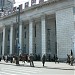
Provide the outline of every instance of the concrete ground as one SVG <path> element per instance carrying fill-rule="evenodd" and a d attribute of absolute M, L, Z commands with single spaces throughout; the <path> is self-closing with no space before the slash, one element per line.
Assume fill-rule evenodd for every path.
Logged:
<path fill-rule="evenodd" d="M 20 61 L 20 66 L 16 66 L 16 64 L 14 63 L 7 62 L 9 63 L 7 63 L 2 60 L 0 63 L 0 75 L 75 75 L 75 63 L 74 66 L 71 66 L 65 63 L 58 63 L 60 64 L 56 63 L 56 64 L 53 62 L 46 62 L 44 67 L 42 66 L 42 62 L 36 61 L 34 61 L 34 66 L 36 67 L 30 67 L 30 63 L 26 62 L 25 64 Z"/>

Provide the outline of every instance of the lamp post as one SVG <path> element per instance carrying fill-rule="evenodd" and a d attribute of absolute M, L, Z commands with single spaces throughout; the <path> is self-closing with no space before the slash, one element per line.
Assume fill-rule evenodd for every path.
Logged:
<path fill-rule="evenodd" d="M 16 61 L 16 65 L 19 65 L 19 31 L 20 19 L 20 6 L 16 9 L 18 9 L 16 14 L 16 18 L 17 28 L 17 34 L 18 34 L 16 38 L 17 50 L 17 56 Z"/>

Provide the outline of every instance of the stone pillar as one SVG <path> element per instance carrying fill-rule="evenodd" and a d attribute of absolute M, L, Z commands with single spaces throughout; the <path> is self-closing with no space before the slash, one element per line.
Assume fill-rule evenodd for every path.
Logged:
<path fill-rule="evenodd" d="M 20 48 L 19 53 L 21 54 L 22 53 L 23 45 L 23 28 L 22 21 L 19 26 L 19 42 Z"/>
<path fill-rule="evenodd" d="M 1 56 L 1 52 L 2 40 L 2 36 L 0 32 L 0 54 Z"/>
<path fill-rule="evenodd" d="M 33 23 L 31 19 L 29 22 L 29 54 L 32 53 L 33 53 Z"/>
<path fill-rule="evenodd" d="M 42 44 L 41 42 L 42 46 L 41 44 L 42 51 L 42 55 L 45 54 L 46 54 L 46 26 L 45 15 L 42 15 L 41 18 L 41 38 L 42 42 L 41 40 Z"/>
<path fill-rule="evenodd" d="M 3 40 L 2 51 L 2 55 L 4 55 L 5 51 L 5 44 L 6 32 L 6 27 L 4 25 L 3 30 Z"/>
<path fill-rule="evenodd" d="M 13 36 L 13 25 L 11 25 L 10 32 L 10 54 L 14 53 L 13 52 L 13 40 L 14 42 L 13 38 L 14 34 Z"/>

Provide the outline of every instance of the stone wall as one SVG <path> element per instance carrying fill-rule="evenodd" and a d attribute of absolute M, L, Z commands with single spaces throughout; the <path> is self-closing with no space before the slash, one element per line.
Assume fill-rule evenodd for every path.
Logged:
<path fill-rule="evenodd" d="M 73 12 L 73 8 L 66 8 L 68 9 L 63 9 L 56 12 L 56 25 L 57 39 L 57 54 L 59 58 L 66 58 L 68 53 L 69 54 L 70 54 L 70 50 L 74 48 L 73 47 L 72 37 L 74 33 L 74 20 L 73 16 L 74 18 Z"/>

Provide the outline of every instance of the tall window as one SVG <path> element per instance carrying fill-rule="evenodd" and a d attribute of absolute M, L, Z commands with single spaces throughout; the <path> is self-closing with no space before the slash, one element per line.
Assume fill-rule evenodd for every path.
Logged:
<path fill-rule="evenodd" d="M 10 41 L 10 30 L 8 30 L 8 41 Z"/>
<path fill-rule="evenodd" d="M 35 26 L 35 38 L 36 36 L 36 24 Z"/>
<path fill-rule="evenodd" d="M 18 31 L 19 29 L 18 28 L 16 29 L 17 33 L 17 38 L 19 38 L 19 32 Z"/>
<path fill-rule="evenodd" d="M 10 41 L 10 37 L 8 33 L 8 41 Z"/>
<path fill-rule="evenodd" d="M 25 32 L 25 39 L 26 37 L 26 30 Z"/>
<path fill-rule="evenodd" d="M 26 29 L 26 26 L 23 28 Z"/>
<path fill-rule="evenodd" d="M 25 51 L 24 51 L 26 54 L 26 43 L 25 46 Z"/>

